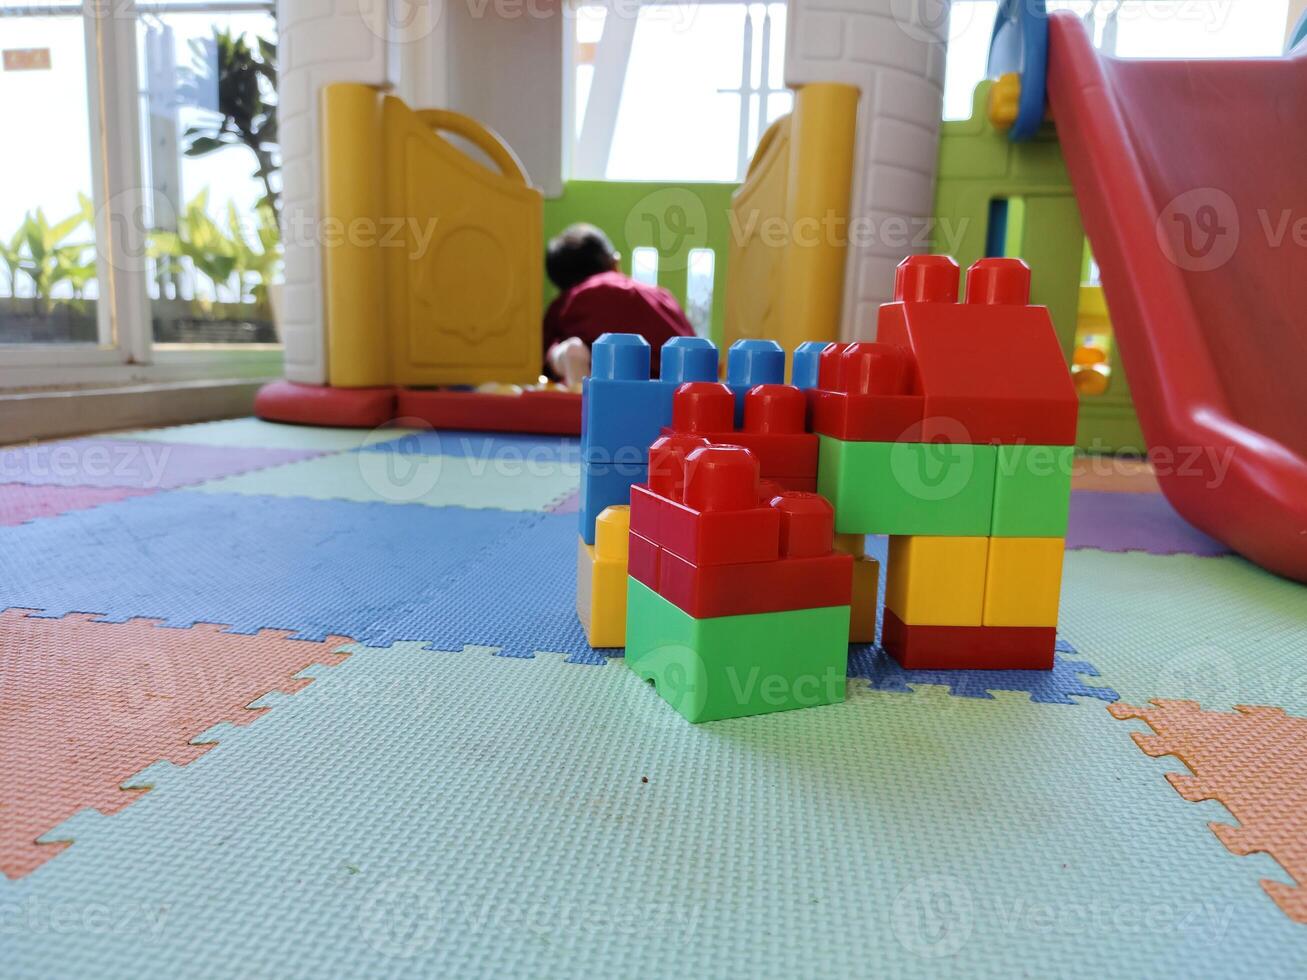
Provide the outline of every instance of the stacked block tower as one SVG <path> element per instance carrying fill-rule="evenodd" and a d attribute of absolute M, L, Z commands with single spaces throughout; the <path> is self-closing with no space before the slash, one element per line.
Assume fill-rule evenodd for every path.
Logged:
<path fill-rule="evenodd" d="M 638 336 L 606 335 L 594 345 L 594 373 L 585 388 L 577 609 L 592 646 L 626 646 L 627 663 L 688 719 L 702 721 L 842 700 L 848 642 L 872 642 L 882 612 L 881 644 L 903 666 L 915 669 L 1050 669 L 1053 662 L 1078 402 L 1048 311 L 1029 305 L 1030 270 L 1017 259 L 983 259 L 968 270 L 965 302 L 959 302 L 959 266 L 946 256 L 912 256 L 897 269 L 894 301 L 881 307 L 877 342 L 803 344 L 794 352 L 793 385 L 784 385 L 785 353 L 773 341 L 741 340 L 728 353 L 724 384 L 717 382 L 717 350 L 701 338 L 677 338 L 663 347 L 663 378 L 649 378 L 649 348 Z M 879 568 L 863 547 L 868 534 L 889 535 L 889 555 L 883 611 L 878 608 Z"/>
<path fill-rule="evenodd" d="M 897 267 L 894 301 L 881 306 L 876 343 L 830 344 L 818 356 L 816 389 L 812 391 L 812 427 L 820 439 L 818 490 L 834 504 L 837 532 L 890 535 L 882 645 L 907 668 L 1047 669 L 1052 668 L 1078 401 L 1046 308 L 1029 306 L 1030 272 L 1020 259 L 981 259 L 968 270 L 965 302 L 959 302 L 959 268 L 948 256 L 912 256 Z"/>
<path fill-rule="evenodd" d="M 758 456 L 743 446 L 713 444 L 703 437 L 680 432 L 659 438 L 651 448 L 649 482 L 631 487 L 626 663 L 689 721 L 697 722 L 835 702 L 844 699 L 850 617 L 852 558 L 834 550 L 834 513 L 828 501 L 814 493 L 786 489 L 762 479 Z M 729 421 L 734 399 L 725 385 L 685 386 L 677 395 L 678 407 L 690 400 Z"/>

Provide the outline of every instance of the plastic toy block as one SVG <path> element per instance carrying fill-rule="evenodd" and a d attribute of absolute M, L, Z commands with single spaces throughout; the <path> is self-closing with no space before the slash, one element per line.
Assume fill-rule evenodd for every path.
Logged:
<path fill-rule="evenodd" d="M 582 464 L 579 521 L 581 535 L 587 543 L 594 543 L 594 521 L 604 508 L 628 503 L 629 486 L 647 480 L 648 448 L 671 418 L 672 396 L 677 386 L 686 381 L 715 381 L 717 376 L 717 349 L 703 337 L 675 337 L 662 347 L 662 378 L 650 379 L 650 347 L 642 337 L 632 334 L 604 334 L 592 345 L 592 373 L 583 386 L 581 452 Z"/>
<path fill-rule="evenodd" d="M 596 520 L 596 544 L 590 546 L 578 538 L 576 610 L 591 647 L 620 647 L 625 645 L 627 557 L 627 540 L 629 533 L 629 508 L 613 506 L 605 509 Z"/>
<path fill-rule="evenodd" d="M 694 618 L 636 580 L 628 579 L 628 624 L 625 662 L 638 676 L 653 683 L 658 695 L 688 720 L 695 723 L 839 702 L 845 698 L 849 607 L 839 606 L 702 619 Z"/>
<path fill-rule="evenodd" d="M 850 606 L 853 558 L 832 551 L 820 557 L 786 558 L 774 561 L 741 564 L 697 566 L 669 552 L 664 552 L 659 556 L 657 593 L 689 615 L 701 619 L 833 606 Z M 636 576 L 642 583 L 648 585 L 644 578 Z"/>
<path fill-rule="evenodd" d="M 757 385 L 785 384 L 785 353 L 780 344 L 773 340 L 741 339 L 733 343 L 727 353 L 726 383 L 736 398 L 735 427 L 742 426 L 744 414 L 744 399 L 747 392 Z"/>
<path fill-rule="evenodd" d="M 820 557 L 830 554 L 834 546 L 834 514 L 832 506 L 825 498 L 815 493 L 787 492 L 771 497 L 770 505 L 780 512 L 780 533 L 779 548 L 782 558 L 801 558 Z"/>
<path fill-rule="evenodd" d="M 989 626 L 1042 626 L 1053 627 L 1057 625 L 1064 550 L 1064 538 L 1015 538 L 991 538 L 985 581 L 984 606 L 982 624 Z"/>
<path fill-rule="evenodd" d="M 812 389 L 818 387 L 820 355 L 828 347 L 832 345 L 828 341 L 804 341 L 795 350 L 792 358 L 791 383 L 801 389 Z"/>
<path fill-rule="evenodd" d="M 1056 631 L 1053 627 L 1027 627 L 907 625 L 890 609 L 886 607 L 883 618 L 881 645 L 901 666 L 909 670 L 1051 670 L 1055 659 Z"/>
<path fill-rule="evenodd" d="M 683 385 L 675 393 L 670 432 L 701 436 L 713 443 L 745 446 L 758 457 L 762 478 L 785 482 L 790 486 L 796 481 L 815 481 L 818 450 L 817 437 L 806 431 L 807 397 L 794 386 L 771 384 L 758 385 L 746 393 L 743 425 L 736 426 L 734 420 L 735 400 L 730 388 L 723 384 L 692 383 Z"/>
<path fill-rule="evenodd" d="M 825 363 L 824 374 L 829 385 L 810 392 L 813 432 L 849 441 L 921 441 L 924 397 L 915 391 L 915 370 L 912 353 L 906 347 L 870 342 L 859 342 L 847 345 L 830 345 L 820 356 Z"/>
<path fill-rule="evenodd" d="M 916 360 L 917 391 L 925 397 L 921 440 L 984 444 L 1025 443 L 1043 445 L 1073 445 L 1079 401 L 1047 309 L 1029 305 L 1030 269 L 1018 259 L 992 258 L 978 260 L 967 272 L 967 302 L 958 304 L 958 266 L 948 256 L 923 256 L 905 258 L 896 271 L 895 301 L 880 308 L 877 336 L 879 343 L 910 348 Z"/>
<path fill-rule="evenodd" d="M 998 447 L 991 535 L 1009 537 L 1063 537 L 1067 532 L 1071 487 L 1071 479 L 1075 450 L 1070 446 L 1003 445 Z"/>
<path fill-rule="evenodd" d="M 833 538 L 833 548 L 843 553 L 856 557 L 866 556 L 866 536 L 860 533 L 844 534 L 836 533 Z"/>
<path fill-rule="evenodd" d="M 657 544 L 632 530 L 629 535 L 628 550 L 628 575 L 636 579 L 654 591 L 658 590 L 659 577 L 663 551 Z"/>
<path fill-rule="evenodd" d="M 984 536 L 990 533 L 997 447 L 964 444 L 893 442 L 848 442 L 821 435 L 820 440 L 817 491 L 831 501 L 836 511 L 836 533 Z"/>
<path fill-rule="evenodd" d="M 866 554 L 865 534 L 836 534 L 833 540 L 834 550 L 852 557 L 850 643 L 873 643 L 876 638 L 880 574 L 880 563 Z"/>
<path fill-rule="evenodd" d="M 894 611 L 901 621 L 911 625 L 982 626 L 989 538 L 983 537 L 913 536 L 890 536 L 886 589 L 886 608 Z"/>
<path fill-rule="evenodd" d="M 682 458 L 675 446 L 694 436 L 670 436 L 658 442 L 652 452 L 661 485 L 669 489 L 671 496 L 662 495 L 643 485 L 631 487 L 631 529 L 687 561 L 697 565 L 730 564 L 775 560 L 780 557 L 779 545 L 781 512 L 761 499 L 757 458 L 744 447 L 702 445 Z"/>

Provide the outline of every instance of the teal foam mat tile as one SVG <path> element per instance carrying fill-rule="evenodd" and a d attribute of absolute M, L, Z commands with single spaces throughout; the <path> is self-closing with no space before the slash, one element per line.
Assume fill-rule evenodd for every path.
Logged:
<path fill-rule="evenodd" d="M 364 648 L 244 728 L 220 730 L 216 748 L 184 769 L 151 768 L 154 789 L 112 819 L 80 814 L 55 832 L 74 833 L 78 844 L 27 877 L 0 885 L 8 962 L 16 975 L 228 976 L 235 965 L 274 975 L 555 976 L 1087 976 L 1117 978 L 1190 974 L 1295 977 L 1307 972 L 1307 932 L 1281 915 L 1257 885 L 1267 866 L 1226 853 L 1129 738 L 1129 729 L 1094 702 L 1067 708 L 1002 693 L 992 699 L 950 697 L 936 686 L 901 695 L 854 686 L 844 704 L 699 726 L 687 725 L 619 662 L 587 669 L 548 655 L 527 660 L 398 644 L 388 649 Z"/>
<path fill-rule="evenodd" d="M 1059 633 L 1100 670 L 1101 676 L 1127 703 L 1144 704 L 1153 698 L 1196 700 L 1207 710 L 1228 711 L 1238 704 L 1277 706 L 1297 715 L 1307 715 L 1307 593 L 1302 586 L 1272 575 L 1237 557 L 1163 556 L 1076 551 L 1066 554 Z"/>
<path fill-rule="evenodd" d="M 233 447 L 301 449 L 328 452 L 353 450 L 398 438 L 413 430 L 400 428 L 368 429 L 315 427 L 267 422 L 254 418 L 235 419 L 115 433 L 107 438 L 117 438 Z"/>
<path fill-rule="evenodd" d="M 203 492 L 369 502 L 406 503 L 439 507 L 490 508 L 515 511 L 543 511 L 579 486 L 579 467 L 567 463 L 467 456 L 433 456 L 377 452 L 330 455 L 250 475 L 249 479 L 221 479 L 194 487 Z"/>

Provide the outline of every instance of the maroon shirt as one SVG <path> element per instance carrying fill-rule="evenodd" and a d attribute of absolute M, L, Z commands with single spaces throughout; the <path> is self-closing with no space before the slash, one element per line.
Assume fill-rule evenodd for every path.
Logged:
<path fill-rule="evenodd" d="M 644 337 L 652 348 L 652 372 L 657 377 L 661 345 L 671 337 L 693 335 L 693 329 L 672 294 L 663 287 L 641 283 L 620 272 L 611 271 L 594 275 L 556 298 L 546 310 L 543 326 L 544 349 L 546 354 L 552 345 L 570 337 L 578 337 L 589 346 L 602 334 L 608 332 L 636 333 Z"/>

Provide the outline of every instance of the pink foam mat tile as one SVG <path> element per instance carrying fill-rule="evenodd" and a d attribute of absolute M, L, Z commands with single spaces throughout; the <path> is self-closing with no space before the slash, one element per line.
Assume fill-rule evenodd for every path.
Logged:
<path fill-rule="evenodd" d="M 79 488 L 122 488 L 144 491 L 176 488 L 320 456 L 323 451 L 166 443 L 141 440 L 89 438 L 0 448 L 0 483 Z"/>
<path fill-rule="evenodd" d="M 0 526 L 14 526 L 36 519 L 55 516 L 72 511 L 82 510 L 152 492 L 144 489 L 126 487 L 40 486 L 12 483 L 0 485 Z"/>

